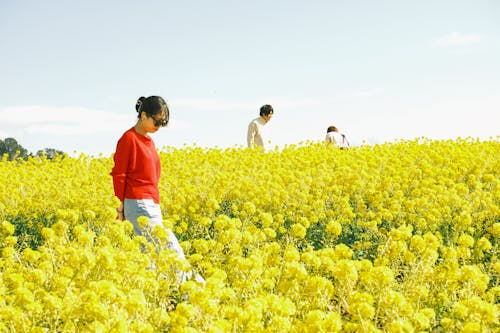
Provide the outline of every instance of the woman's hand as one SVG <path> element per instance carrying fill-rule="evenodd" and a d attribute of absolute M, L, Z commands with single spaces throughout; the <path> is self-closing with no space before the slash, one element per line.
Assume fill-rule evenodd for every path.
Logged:
<path fill-rule="evenodd" d="M 116 219 L 121 221 L 125 220 L 124 215 L 124 213 L 122 212 L 117 212 L 117 214 Z"/>
<path fill-rule="evenodd" d="M 125 220 L 124 214 L 124 210 L 123 203 L 116 209 L 117 213 L 116 219 L 121 221 Z"/>

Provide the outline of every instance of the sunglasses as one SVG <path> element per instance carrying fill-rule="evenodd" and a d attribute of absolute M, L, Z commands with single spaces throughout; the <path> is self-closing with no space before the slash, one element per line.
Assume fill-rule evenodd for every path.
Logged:
<path fill-rule="evenodd" d="M 154 118 L 156 117 L 151 116 L 154 122 L 154 126 L 157 127 L 163 127 L 167 126 L 167 125 L 169 121 L 169 116 L 167 112 L 167 115 L 165 119 L 161 119 L 161 120 Z"/>

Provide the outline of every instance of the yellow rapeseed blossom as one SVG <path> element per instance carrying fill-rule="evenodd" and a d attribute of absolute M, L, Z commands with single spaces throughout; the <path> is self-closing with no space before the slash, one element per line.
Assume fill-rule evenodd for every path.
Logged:
<path fill-rule="evenodd" d="M 296 223 L 297 224 L 293 224 L 291 228 L 291 235 L 299 239 L 303 239 L 305 237 L 307 230 L 302 224 Z"/>
<path fill-rule="evenodd" d="M 342 232 L 342 228 L 341 224 L 336 221 L 329 221 L 327 225 L 326 226 L 326 231 L 333 235 L 334 237 L 338 237 L 341 233 Z"/>
<path fill-rule="evenodd" d="M 149 218 L 146 216 L 139 216 L 137 219 L 137 225 L 142 229 L 147 229 L 149 226 Z"/>
<path fill-rule="evenodd" d="M 500 178 L 498 138 L 485 141 L 470 138 L 444 141 L 421 139 L 355 147 L 347 151 L 329 149 L 323 143 L 308 142 L 268 151 L 240 148 L 161 147 L 158 151 L 163 170 L 159 185 L 164 227 L 149 228 L 147 217 L 138 219 L 145 235 L 135 236 L 131 222 L 115 220 L 118 203 L 109 173 L 113 165 L 112 156 L 67 156 L 51 160 L 35 157 L 16 161 L 0 160 L 0 208 L 0 331 L 26 332 L 271 332 L 496 332 L 499 326 L 499 298 Z M 187 260 L 166 248 L 170 229 L 179 239 Z M 194 278 L 195 272 L 204 277 L 204 284 Z"/>
<path fill-rule="evenodd" d="M 3 236 L 9 236 L 13 235 L 15 231 L 15 227 L 8 221 L 2 221 L 2 223 L 0 225 Z"/>

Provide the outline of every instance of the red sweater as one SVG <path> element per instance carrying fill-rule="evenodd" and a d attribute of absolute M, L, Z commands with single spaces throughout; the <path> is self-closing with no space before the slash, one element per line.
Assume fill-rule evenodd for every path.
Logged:
<path fill-rule="evenodd" d="M 159 191 L 158 186 L 161 170 L 160 160 L 153 141 L 151 137 L 142 135 L 131 128 L 122 135 L 117 144 L 116 151 L 114 155 L 114 166 L 110 174 L 113 178 L 114 191 L 116 196 L 123 202 L 125 198 L 130 199 L 153 199 L 155 203 L 159 203 Z"/>

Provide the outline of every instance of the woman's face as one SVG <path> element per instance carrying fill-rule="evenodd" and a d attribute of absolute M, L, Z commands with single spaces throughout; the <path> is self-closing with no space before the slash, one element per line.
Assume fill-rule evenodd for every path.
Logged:
<path fill-rule="evenodd" d="M 144 128 L 147 132 L 152 133 L 156 132 L 160 128 L 167 125 L 167 116 L 165 111 L 162 112 L 153 116 L 146 116 L 146 117 L 143 123 Z"/>

